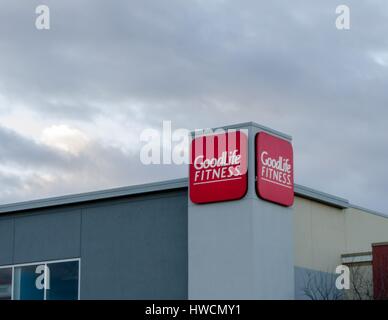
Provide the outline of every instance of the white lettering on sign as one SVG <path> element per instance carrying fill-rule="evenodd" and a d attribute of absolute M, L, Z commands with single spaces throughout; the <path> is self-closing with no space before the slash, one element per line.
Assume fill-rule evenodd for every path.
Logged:
<path fill-rule="evenodd" d="M 292 183 L 291 178 L 292 167 L 290 163 L 290 159 L 280 156 L 276 159 L 277 158 L 271 158 L 267 151 L 262 151 L 260 158 L 262 165 L 261 170 L 262 170 L 261 174 L 261 179 L 273 183 L 280 185 L 287 188 L 291 188 Z"/>
<path fill-rule="evenodd" d="M 200 155 L 195 158 L 193 165 L 196 170 L 194 179 L 194 183 L 212 183 L 220 181 L 225 181 L 225 179 L 235 178 L 242 175 L 240 164 L 241 159 L 241 155 L 237 154 L 238 150 L 236 149 L 228 153 L 227 151 L 222 152 L 221 157 L 215 158 L 216 157 L 205 159 L 204 155 Z"/>

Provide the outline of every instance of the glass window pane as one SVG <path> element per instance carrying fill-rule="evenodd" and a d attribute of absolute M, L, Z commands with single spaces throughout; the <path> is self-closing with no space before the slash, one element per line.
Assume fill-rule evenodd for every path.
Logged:
<path fill-rule="evenodd" d="M 0 300 L 11 300 L 12 296 L 12 268 L 2 268 L 4 269 L 0 269 Z"/>
<path fill-rule="evenodd" d="M 19 300 L 44 300 L 44 274 L 43 269 L 44 265 L 33 265 L 30 266 L 15 267 L 14 282 L 14 299 Z"/>
<path fill-rule="evenodd" d="M 67 262 L 54 263 L 48 264 L 49 276 L 50 281 L 46 293 L 46 300 L 78 300 L 78 289 L 79 261 L 71 261 Z"/>

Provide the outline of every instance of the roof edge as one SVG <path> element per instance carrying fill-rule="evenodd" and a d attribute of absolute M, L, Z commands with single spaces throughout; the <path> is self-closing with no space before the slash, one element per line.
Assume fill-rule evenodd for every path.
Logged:
<path fill-rule="evenodd" d="M 385 218 L 388 218 L 388 214 L 385 214 L 381 212 L 373 210 L 360 206 L 350 203 L 349 206 L 351 208 L 363 211 L 368 213 L 371 214 Z"/>
<path fill-rule="evenodd" d="M 247 122 L 239 123 L 231 125 L 219 126 L 221 127 L 206 128 L 198 129 L 199 132 L 207 129 L 211 129 L 213 131 L 221 129 L 225 130 L 232 129 L 237 129 L 249 127 L 254 127 L 272 134 L 290 141 L 292 141 L 292 136 L 277 130 L 268 127 L 251 121 L 252 122 Z M 194 130 L 190 132 L 192 136 L 193 135 L 195 134 L 196 130 Z"/>
<path fill-rule="evenodd" d="M 346 199 L 339 197 L 326 193 L 307 187 L 301 185 L 295 184 L 294 189 L 295 195 L 308 199 L 317 201 L 328 205 L 342 209 L 345 209 L 349 207 L 349 201 Z"/>
<path fill-rule="evenodd" d="M 144 184 L 109 189 L 56 197 L 0 205 L 0 214 L 11 213 L 29 210 L 80 203 L 115 198 L 159 191 L 179 189 L 188 187 L 188 178 L 181 178 Z M 341 209 L 352 208 L 383 217 L 388 218 L 388 215 L 352 204 L 346 199 L 342 198 L 297 184 L 295 184 L 294 191 L 296 196 L 312 200 L 334 207 Z"/>
<path fill-rule="evenodd" d="M 125 187 L 113 188 L 111 189 L 95 191 L 77 194 L 61 196 L 15 203 L 0 205 L 0 214 L 5 213 L 11 213 L 21 211 L 44 208 L 79 203 L 120 197 L 145 193 L 183 188 L 187 187 L 187 181 L 186 177 L 181 179 L 177 179 L 150 183 Z"/>

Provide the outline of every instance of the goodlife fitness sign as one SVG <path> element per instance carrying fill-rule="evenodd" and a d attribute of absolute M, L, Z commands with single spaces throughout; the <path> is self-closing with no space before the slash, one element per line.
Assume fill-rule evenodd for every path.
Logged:
<path fill-rule="evenodd" d="M 240 130 L 198 137 L 192 140 L 191 147 L 189 176 L 190 196 L 191 201 L 198 204 L 242 199 L 245 195 L 248 187 L 247 165 L 248 161 L 248 139 L 246 134 Z M 294 199 L 293 150 L 290 142 L 261 131 L 256 136 L 255 142 L 256 174 L 256 193 L 261 198 L 285 206 L 292 206 Z"/>
<path fill-rule="evenodd" d="M 256 187 L 256 192 L 260 198 L 286 206 L 291 206 L 294 201 L 294 177 L 293 170 L 294 166 L 293 161 L 293 149 L 291 143 L 285 140 L 268 134 L 264 132 L 261 132 L 256 135 L 256 139 L 255 143 L 256 147 L 256 172 L 257 176 Z"/>
<path fill-rule="evenodd" d="M 246 134 L 240 130 L 230 130 L 222 133 L 198 137 L 192 140 L 191 147 L 189 176 L 190 186 L 190 197 L 191 201 L 197 204 L 241 199 L 247 193 L 247 160 L 248 154 L 247 149 L 248 143 L 248 139 Z"/>

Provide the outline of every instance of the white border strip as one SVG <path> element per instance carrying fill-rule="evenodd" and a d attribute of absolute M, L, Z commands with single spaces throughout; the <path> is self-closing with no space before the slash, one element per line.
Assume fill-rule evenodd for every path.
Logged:
<path fill-rule="evenodd" d="M 193 185 L 198 185 L 205 184 L 216 183 L 221 182 L 234 180 L 238 180 L 242 179 L 241 175 L 240 177 L 234 178 L 222 179 L 210 181 L 201 182 L 193 183 Z"/>
<path fill-rule="evenodd" d="M 372 260 L 372 256 L 371 254 L 369 255 L 364 255 L 354 256 L 350 256 L 342 257 L 342 263 L 347 264 L 358 263 L 367 262 L 371 262 Z"/>
<path fill-rule="evenodd" d="M 278 182 L 274 181 L 261 177 L 261 180 L 263 180 L 267 182 L 271 183 L 287 188 L 292 189 L 292 187 Z"/>

